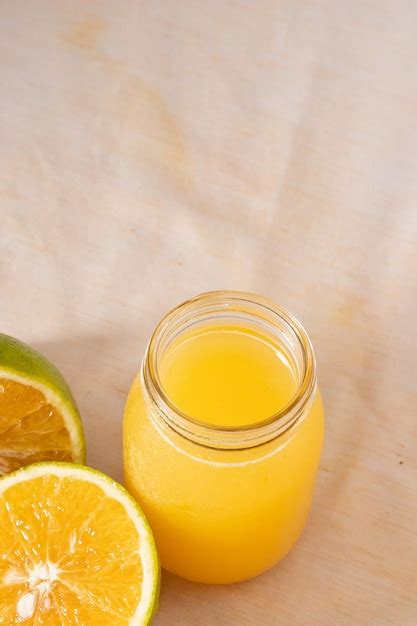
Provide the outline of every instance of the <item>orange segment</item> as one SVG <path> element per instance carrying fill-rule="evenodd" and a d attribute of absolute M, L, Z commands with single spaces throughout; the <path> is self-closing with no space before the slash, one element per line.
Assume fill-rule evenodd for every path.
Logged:
<path fill-rule="evenodd" d="M 24 624 L 30 626 L 119 626 L 148 624 L 157 593 L 158 568 L 152 536 L 143 515 L 124 490 L 102 474 L 91 470 L 65 464 L 47 464 L 31 466 L 0 480 L 0 624 Z M 6 480 L 10 485 L 3 487 Z"/>
<path fill-rule="evenodd" d="M 71 442 L 62 414 L 48 402 L 45 396 L 40 390 L 28 385 L 2 377 L 0 381 L 0 474 L 9 472 L 31 463 L 44 460 L 72 461 Z"/>
<path fill-rule="evenodd" d="M 41 407 L 46 402 L 44 394 L 33 387 L 28 385 L 22 384 L 16 381 L 1 377 L 0 380 L 0 432 L 2 432 L 5 424 L 7 425 L 7 416 L 12 416 L 17 419 L 25 416 Z"/>

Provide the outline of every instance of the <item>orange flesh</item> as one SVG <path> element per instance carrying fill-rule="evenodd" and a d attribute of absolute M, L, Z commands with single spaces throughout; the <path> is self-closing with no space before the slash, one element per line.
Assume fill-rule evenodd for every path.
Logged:
<path fill-rule="evenodd" d="M 103 626 L 127 626 L 139 602 L 142 571 L 139 553 L 139 536 L 134 524 L 120 503 L 106 496 L 99 486 L 74 478 L 46 475 L 12 485 L 0 497 L 0 624 L 14 625 L 23 623 L 27 626 L 86 626 L 92 624 Z"/>
<path fill-rule="evenodd" d="M 42 392 L 28 385 L 5 378 L 0 378 L 0 474 L 11 472 L 25 465 L 40 461 L 71 461 L 71 441 L 62 416 L 47 400 Z"/>

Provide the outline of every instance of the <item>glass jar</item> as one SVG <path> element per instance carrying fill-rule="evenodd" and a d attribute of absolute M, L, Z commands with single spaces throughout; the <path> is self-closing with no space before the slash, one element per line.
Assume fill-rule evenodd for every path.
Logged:
<path fill-rule="evenodd" d="M 154 532 L 162 564 L 169 571 L 193 581 L 207 583 L 231 583 L 250 578 L 268 569 L 285 556 L 302 532 L 310 506 L 323 438 L 324 419 L 321 398 L 317 387 L 315 359 L 309 338 L 300 323 L 288 312 L 263 298 L 247 293 L 222 291 L 203 294 L 182 304 L 167 314 L 158 325 L 151 339 L 139 372 L 133 383 L 126 403 L 124 421 L 124 466 L 127 487 L 144 509 Z M 184 333 L 213 324 L 233 324 L 257 333 L 284 348 L 291 361 L 297 382 L 295 394 L 286 405 L 261 422 L 235 427 L 226 427 L 200 422 L 182 412 L 165 392 L 160 377 L 161 360 L 168 349 Z"/>

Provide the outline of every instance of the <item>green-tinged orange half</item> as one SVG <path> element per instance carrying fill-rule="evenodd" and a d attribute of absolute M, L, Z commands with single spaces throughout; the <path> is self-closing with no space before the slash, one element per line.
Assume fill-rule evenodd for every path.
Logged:
<path fill-rule="evenodd" d="M 0 334 L 0 475 L 8 473 L 28 464 L 43 461 L 63 461 L 85 463 L 85 443 L 80 416 L 75 401 L 65 380 L 55 366 L 39 353 L 20 341 L 4 334 Z"/>
<path fill-rule="evenodd" d="M 144 626 L 149 624 L 157 607 L 160 569 L 152 532 L 141 509 L 124 488 L 102 473 L 79 465 L 64 463 L 40 463 L 25 467 L 0 479 L 0 624 L 10 626 L 20 624 L 27 626 Z"/>

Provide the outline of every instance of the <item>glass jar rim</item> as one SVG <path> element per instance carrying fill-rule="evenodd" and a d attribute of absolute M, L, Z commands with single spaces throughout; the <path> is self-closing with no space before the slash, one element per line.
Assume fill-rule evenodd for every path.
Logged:
<path fill-rule="evenodd" d="M 181 303 L 172 309 L 160 320 L 153 333 L 149 342 L 143 363 L 143 379 L 146 389 L 165 422 L 179 434 L 192 441 L 206 447 L 221 449 L 238 449 L 254 447 L 276 438 L 298 423 L 309 407 L 314 397 L 317 385 L 316 378 L 316 364 L 312 344 L 302 324 L 284 308 L 266 298 L 249 292 L 223 290 L 202 293 Z M 274 318 L 286 324 L 299 342 L 302 356 L 302 370 L 299 383 L 295 394 L 287 404 L 262 421 L 235 427 L 215 425 L 197 420 L 180 409 L 165 392 L 158 373 L 158 351 L 162 339 L 171 326 L 177 321 L 180 328 L 185 316 L 201 311 L 214 314 L 220 311 L 234 312 L 243 311 L 245 307 L 255 307 Z M 254 318 L 258 317 L 253 311 L 246 311 L 247 316 Z"/>

